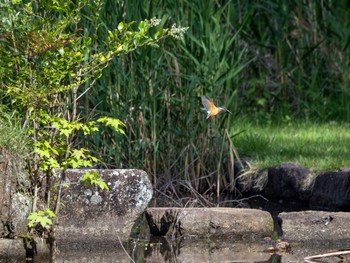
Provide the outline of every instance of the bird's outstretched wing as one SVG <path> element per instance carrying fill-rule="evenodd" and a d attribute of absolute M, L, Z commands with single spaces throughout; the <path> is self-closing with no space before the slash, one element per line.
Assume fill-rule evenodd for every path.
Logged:
<path fill-rule="evenodd" d="M 201 96 L 201 100 L 202 104 L 208 112 L 209 111 L 210 111 L 213 104 L 213 102 L 204 96 Z"/>

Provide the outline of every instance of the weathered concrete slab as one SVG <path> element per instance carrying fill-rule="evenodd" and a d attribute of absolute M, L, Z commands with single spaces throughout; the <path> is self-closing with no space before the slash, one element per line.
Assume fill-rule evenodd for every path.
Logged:
<path fill-rule="evenodd" d="M 264 236 L 271 236 L 273 233 L 273 220 L 269 212 L 255 209 L 231 208 L 148 208 L 146 212 L 146 218 L 149 224 L 151 234 L 158 236 L 183 236 L 205 238 L 209 237 L 235 239 L 240 238 L 249 239 L 253 239 Z"/>
<path fill-rule="evenodd" d="M 86 170 L 71 169 L 67 171 L 66 179 L 69 187 L 64 190 L 62 198 L 63 205 L 60 211 L 59 224 L 56 228 L 57 239 L 59 246 L 69 246 L 73 242 L 77 246 L 84 246 L 87 244 L 99 243 L 99 247 L 103 244 L 118 245 L 118 238 L 124 242 L 129 238 L 133 226 L 138 217 L 143 213 L 152 197 L 152 187 L 148 176 L 145 171 L 132 169 L 124 170 L 92 170 L 99 173 L 109 187 L 109 191 L 103 190 L 94 186 L 87 187 L 80 180 Z"/>
<path fill-rule="evenodd" d="M 286 213 L 284 212 L 279 214 L 279 218 L 281 219 L 283 238 L 291 242 L 295 241 L 308 243 L 312 242 L 317 243 L 323 242 L 321 243 L 329 242 L 334 243 L 348 241 L 350 240 L 350 213 L 340 212 L 311 211 L 310 211 L 303 211 L 299 212 L 290 212 Z"/>

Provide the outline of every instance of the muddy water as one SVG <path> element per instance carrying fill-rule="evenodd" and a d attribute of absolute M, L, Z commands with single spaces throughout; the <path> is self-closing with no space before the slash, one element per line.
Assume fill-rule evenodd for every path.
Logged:
<path fill-rule="evenodd" d="M 217 240 L 202 240 L 182 239 L 171 241 L 162 238 L 157 240 L 145 241 L 135 240 L 130 242 L 129 246 L 125 248 L 127 252 L 117 245 L 100 246 L 88 247 L 74 246 L 62 248 L 60 253 L 53 261 L 48 257 L 36 257 L 32 260 L 9 258 L 0 258 L 0 262 L 34 262 L 41 263 L 45 262 L 60 263 L 80 263 L 85 262 L 89 263 L 120 262 L 194 262 L 304 262 L 304 257 L 328 252 L 348 247 L 350 243 L 341 243 L 337 244 L 333 243 L 323 242 L 308 244 L 297 243 L 293 244 L 290 252 L 277 254 L 262 252 L 269 246 L 261 240 L 228 242 Z M 339 257 L 337 261 L 329 259 L 322 262 L 339 262 Z"/>

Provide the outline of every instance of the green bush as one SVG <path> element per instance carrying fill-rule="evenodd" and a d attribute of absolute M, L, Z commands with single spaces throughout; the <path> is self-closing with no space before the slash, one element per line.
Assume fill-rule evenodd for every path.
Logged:
<path fill-rule="evenodd" d="M 61 194 L 65 179 L 65 171 L 69 168 L 90 167 L 100 161 L 88 147 L 84 147 L 82 142 L 99 131 L 102 125 L 108 128 L 109 133 L 124 135 L 125 123 L 106 112 L 105 116 L 96 116 L 82 115 L 81 107 L 85 102 L 81 100 L 84 95 L 95 88 L 97 82 L 113 60 L 144 46 L 158 47 L 158 43 L 169 36 L 180 40 L 187 29 L 174 25 L 168 28 L 159 26 L 160 20 L 156 18 L 144 19 L 138 23 L 119 21 L 114 28 L 104 28 L 105 35 L 96 42 L 98 28 L 104 26 L 99 16 L 103 6 L 103 1 L 73 0 L 43 1 L 39 2 L 22 0 L 3 0 L 0 4 L 2 11 L 0 30 L 0 94 L 3 108 L 15 113 L 26 134 L 31 155 L 26 157 L 27 165 L 32 182 L 33 204 L 32 212 L 29 218 L 29 227 L 34 227 L 40 224 L 44 227 L 52 224 L 51 218 L 59 212 Z M 95 174 L 87 173 L 83 179 L 84 183 L 108 189 L 107 185 Z M 94 30 L 90 32 L 85 31 L 82 26 L 87 21 Z M 40 192 L 43 185 L 46 199 L 40 200 Z M 85 16 L 90 12 L 91 16 Z"/>

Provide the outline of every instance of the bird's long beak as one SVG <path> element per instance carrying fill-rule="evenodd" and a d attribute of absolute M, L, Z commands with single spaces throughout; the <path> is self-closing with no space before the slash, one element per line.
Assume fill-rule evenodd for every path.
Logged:
<path fill-rule="evenodd" d="M 232 114 L 232 112 L 225 108 L 225 111 L 231 114 Z"/>

